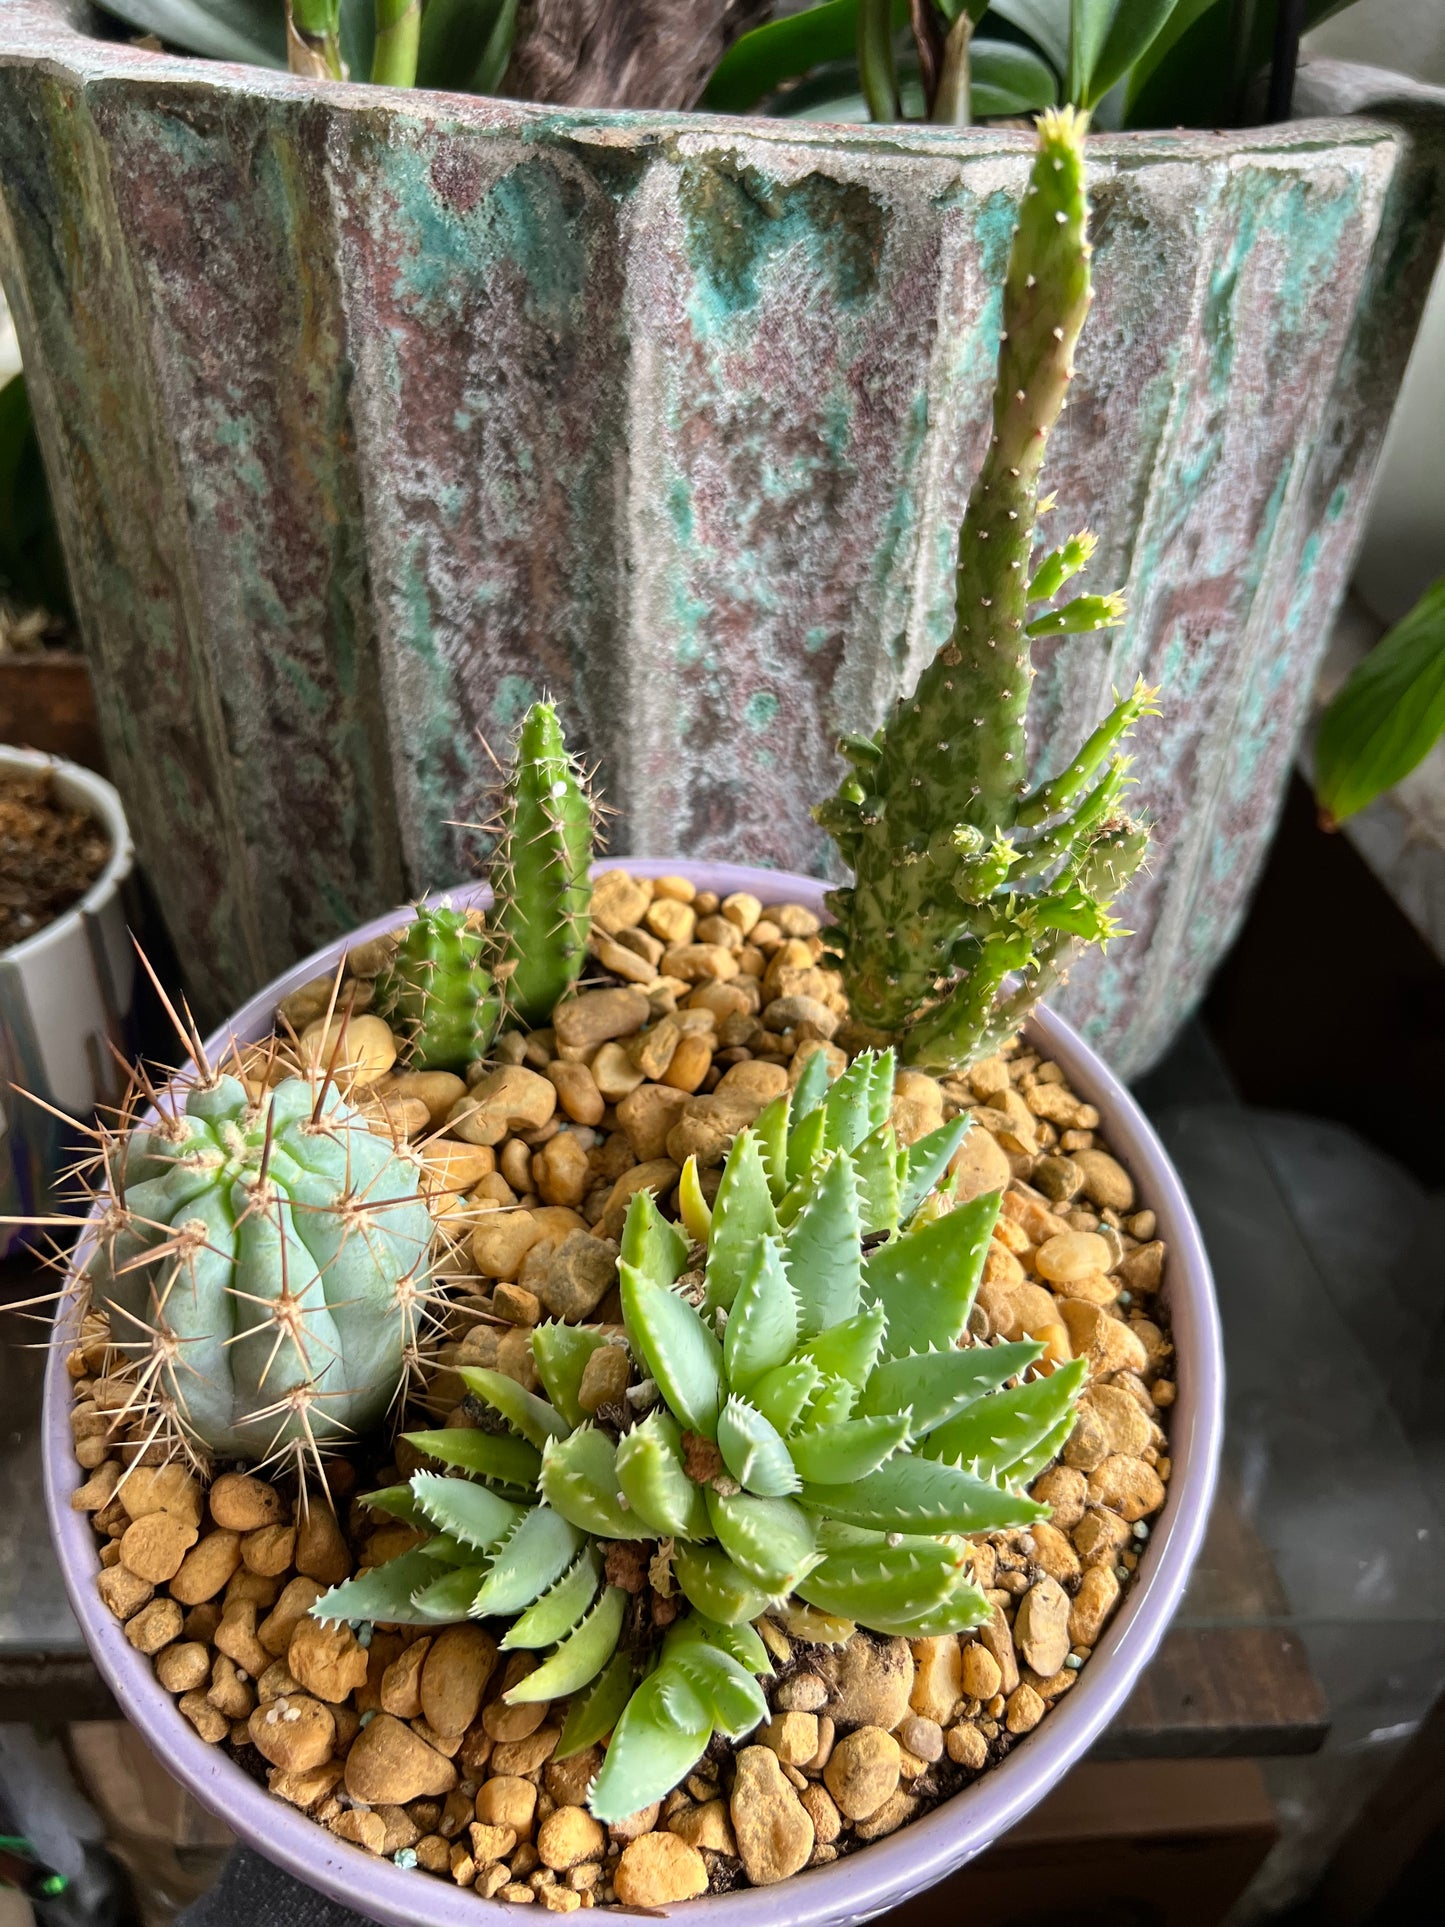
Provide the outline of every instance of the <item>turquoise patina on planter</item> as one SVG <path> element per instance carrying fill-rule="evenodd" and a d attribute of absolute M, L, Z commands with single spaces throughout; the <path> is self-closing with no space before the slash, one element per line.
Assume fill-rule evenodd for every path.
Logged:
<path fill-rule="evenodd" d="M 196 994 L 214 1013 L 337 931 L 465 868 L 491 767 L 478 737 L 502 738 L 534 694 L 556 692 L 621 816 L 620 846 L 804 867 L 826 857 L 808 806 L 835 786 L 834 733 L 872 724 L 948 631 L 953 535 L 986 429 L 1002 265 L 1029 146 L 1025 136 L 585 111 L 307 83 L 95 42 L 65 0 L 12 0 L 0 10 L 0 239 L 118 781 Z M 1167 713 L 1139 734 L 1136 771 L 1157 827 L 1157 854 L 1124 906 L 1136 938 L 1080 968 L 1059 1003 L 1127 1071 L 1158 1054 L 1230 937 L 1267 842 L 1329 620 L 1346 579 L 1381 436 L 1445 226 L 1445 118 L 1438 95 L 1341 68 L 1312 80 L 1314 106 L 1349 115 L 1239 133 L 1103 137 L 1094 144 L 1098 298 L 1050 465 L 1058 527 L 1098 529 L 1093 587 L 1129 586 L 1126 627 L 1041 651 L 1033 720 L 1044 760 L 1057 764 L 1136 672 L 1166 685 Z"/>

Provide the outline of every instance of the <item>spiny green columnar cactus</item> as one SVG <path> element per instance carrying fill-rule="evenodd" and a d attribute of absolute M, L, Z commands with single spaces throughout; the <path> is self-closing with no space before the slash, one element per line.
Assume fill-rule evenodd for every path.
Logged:
<path fill-rule="evenodd" d="M 515 1617 L 501 1645 L 546 1654 L 507 1697 L 513 1702 L 575 1695 L 558 1757 L 614 1734 L 589 1800 L 597 1817 L 614 1822 L 666 1793 L 698 1759 L 715 1729 L 738 1738 L 767 1714 L 753 1675 L 769 1669 L 752 1619 L 790 1595 L 841 1625 L 918 1638 L 976 1626 L 990 1610 L 968 1571 L 965 1534 L 1024 1525 L 1048 1513 L 1022 1489 L 1057 1453 L 1071 1428 L 1084 1362 L 1031 1378 L 1038 1341 L 960 1346 L 1000 1202 L 996 1193 L 954 1209 L 936 1187 L 967 1126 L 960 1118 L 905 1151 L 888 1124 L 894 1074 L 892 1053 L 861 1056 L 829 1090 L 824 1056 L 813 1056 L 792 1097 L 778 1097 L 733 1144 L 710 1210 L 690 1172 L 683 1180 L 697 1246 L 639 1190 L 628 1208 L 619 1271 L 626 1340 L 641 1380 L 590 1422 L 579 1398 L 588 1359 L 611 1339 L 604 1332 L 546 1323 L 532 1340 L 545 1398 L 490 1370 L 461 1373 L 499 1429 L 446 1429 L 409 1435 L 417 1449 L 468 1477 L 423 1472 L 369 1500 L 433 1534 L 422 1546 L 324 1596 L 317 1616 L 427 1624 L 464 1615 Z M 616 1541 L 633 1542 L 632 1582 L 679 1590 L 691 1610 L 656 1647 L 647 1617 L 629 1606 L 628 1565 L 605 1557 Z"/>
<path fill-rule="evenodd" d="M 894 1039 L 907 1061 L 939 1070 L 961 1066 L 1003 1042 L 1080 947 L 1120 934 L 1108 911 L 1143 859 L 1148 835 L 1121 810 L 1128 763 L 1116 750 L 1135 722 L 1153 711 L 1154 692 L 1140 684 L 1101 723 L 1067 770 L 1031 789 L 1026 729 L 1034 637 L 1091 632 L 1123 620 L 1123 597 L 1087 595 L 1030 616 L 1086 564 L 1096 541 L 1080 533 L 1034 564 L 1040 467 L 1073 370 L 1074 349 L 1091 300 L 1083 144 L 1085 118 L 1066 108 L 1039 118 L 1037 157 L 1017 227 L 1007 273 L 993 434 L 959 534 L 954 633 L 883 729 L 840 745 L 852 769 L 835 796 L 816 811 L 855 874 L 853 886 L 830 893 L 831 942 L 840 956 L 854 1019 Z"/>
<path fill-rule="evenodd" d="M 377 1010 L 404 1039 L 408 1063 L 415 1069 L 455 1071 L 484 1055 L 496 1031 L 502 1005 L 493 978 L 483 963 L 485 938 L 466 913 L 447 906 L 420 906 L 390 963 L 376 984 Z"/>
<path fill-rule="evenodd" d="M 273 1459 L 322 1447 L 331 1452 L 378 1421 L 397 1392 L 427 1294 L 431 1217 L 418 1189 L 420 1166 L 367 1126 L 327 1081 L 287 1078 L 253 1103 L 238 1078 L 225 1075 L 187 1092 L 183 1111 L 131 1132 L 109 1160 L 115 1184 L 84 1279 L 110 1317 L 112 1341 L 136 1368 L 136 1415 L 152 1414 L 158 1437 L 175 1436 L 198 1457 Z"/>
<path fill-rule="evenodd" d="M 591 803 L 576 763 L 568 753 L 554 706 L 546 701 L 531 705 L 519 729 L 514 762 L 503 790 L 501 838 L 490 872 L 496 899 L 493 921 L 495 968 L 512 1012 L 526 1025 L 544 1024 L 580 974 L 586 954 L 593 820 Z"/>

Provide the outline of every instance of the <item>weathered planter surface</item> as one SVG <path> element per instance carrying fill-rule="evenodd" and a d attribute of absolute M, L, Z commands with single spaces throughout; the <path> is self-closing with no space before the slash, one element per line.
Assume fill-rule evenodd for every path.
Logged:
<path fill-rule="evenodd" d="M 836 782 L 833 735 L 873 724 L 948 630 L 953 537 L 986 427 L 1002 268 L 1030 143 L 1023 134 L 825 127 L 701 117 L 584 112 L 308 83 L 90 41 L 62 0 L 12 0 L 0 13 L 0 241 L 106 727 L 108 753 L 194 990 L 213 1015 L 320 940 L 461 869 L 490 767 L 477 736 L 498 738 L 544 686 L 561 696 L 633 849 L 823 865 L 827 847 L 807 811 Z M 1445 221 L 1445 114 L 1437 97 L 1398 110 L 1229 135 L 1151 133 L 1096 142 L 1097 303 L 1051 468 L 1060 532 L 1091 523 L 1102 537 L 1093 585 L 1129 584 L 1134 613 L 1115 638 L 1072 642 L 1035 685 L 1038 741 L 1056 765 L 1136 672 L 1166 685 L 1168 714 L 1140 737 L 1136 771 L 1158 827 L 1158 853 L 1126 904 L 1136 939 L 1076 973 L 1061 1006 L 1128 1073 L 1158 1054 L 1230 937 L 1265 845 Z"/>

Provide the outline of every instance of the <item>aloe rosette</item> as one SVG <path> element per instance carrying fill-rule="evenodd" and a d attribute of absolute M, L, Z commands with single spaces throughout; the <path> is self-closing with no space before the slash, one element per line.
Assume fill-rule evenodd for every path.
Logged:
<path fill-rule="evenodd" d="M 133 1415 L 199 1457 L 272 1459 L 322 1447 L 331 1452 L 378 1423 L 397 1394 L 427 1298 L 432 1227 L 416 1159 L 373 1131 L 326 1078 L 286 1078 L 254 1100 L 238 1077 L 223 1074 L 187 1091 L 182 1109 L 136 1129 L 112 1147 L 108 1160 L 111 1193 L 83 1279 L 110 1317 L 111 1341 L 134 1372 Z"/>
<path fill-rule="evenodd" d="M 944 1174 L 968 1125 L 963 1117 L 903 1149 L 888 1122 L 895 1074 L 892 1053 L 865 1053 L 829 1088 L 825 1055 L 814 1053 L 797 1084 L 735 1139 L 710 1207 L 690 1164 L 681 1178 L 682 1226 L 664 1220 L 647 1191 L 631 1199 L 618 1269 L 626 1339 L 637 1376 L 620 1403 L 589 1416 L 579 1399 L 588 1359 L 617 1334 L 550 1323 L 533 1333 L 542 1396 L 491 1370 L 463 1371 L 490 1429 L 451 1428 L 408 1435 L 445 1473 L 424 1472 L 369 1499 L 431 1535 L 423 1544 L 320 1599 L 317 1616 L 425 1625 L 466 1616 L 511 1619 L 501 1646 L 545 1655 L 507 1695 L 513 1701 L 572 1698 L 559 1758 L 613 1734 L 589 1801 L 599 1819 L 616 1821 L 669 1791 L 701 1755 L 715 1730 L 737 1739 L 765 1717 L 766 1650 L 751 1621 L 779 1602 L 799 1602 L 840 1638 L 858 1626 L 916 1638 L 970 1628 L 989 1618 L 989 1606 L 970 1575 L 967 1534 L 1022 1526 L 1048 1513 L 1022 1489 L 1055 1455 L 1071 1429 L 1083 1362 L 1035 1376 L 1039 1342 L 965 1343 L 965 1330 L 1000 1201 L 995 1193 L 954 1208 Z M 653 1586 L 679 1592 L 688 1609 L 660 1638 L 623 1586 L 609 1582 L 609 1544 L 640 1541 Z"/>

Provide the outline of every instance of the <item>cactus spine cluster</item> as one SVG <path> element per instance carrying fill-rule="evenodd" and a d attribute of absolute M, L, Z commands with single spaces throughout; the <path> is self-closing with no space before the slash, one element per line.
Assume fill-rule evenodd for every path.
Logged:
<path fill-rule="evenodd" d="M 454 1071 L 484 1055 L 495 1033 L 502 1006 L 493 977 L 484 961 L 485 937 L 477 913 L 458 911 L 445 904 L 439 907 L 419 906 L 389 965 L 376 984 L 377 1009 L 404 1041 L 409 1064 L 415 1069 Z"/>
<path fill-rule="evenodd" d="M 544 1323 L 532 1335 L 543 1398 L 492 1370 L 461 1372 L 494 1429 L 451 1428 L 408 1435 L 413 1446 L 450 1471 L 422 1473 L 369 1499 L 431 1535 L 421 1546 L 325 1595 L 312 1609 L 319 1618 L 430 1624 L 466 1616 L 514 1618 L 501 1645 L 546 1652 L 509 1700 L 553 1700 L 591 1689 L 571 1707 L 558 1758 L 614 1732 L 589 1802 L 598 1819 L 615 1822 L 668 1792 L 698 1759 L 716 1730 L 736 1739 L 767 1715 L 754 1675 L 769 1668 L 753 1619 L 779 1601 L 811 1616 L 812 1637 L 846 1638 L 856 1625 L 913 1638 L 980 1625 L 990 1608 L 969 1572 L 966 1534 L 1025 1525 L 1048 1513 L 1022 1489 L 1058 1452 L 1072 1427 L 1084 1360 L 1035 1377 L 1040 1343 L 962 1344 L 1000 1201 L 997 1192 L 953 1209 L 936 1188 L 968 1125 L 963 1117 L 903 1150 L 889 1123 L 893 1054 L 862 1054 L 830 1089 L 822 1053 L 811 1058 L 791 1098 L 780 1096 L 734 1142 L 710 1208 L 690 1164 L 681 1180 L 687 1232 L 663 1219 L 646 1189 L 632 1196 L 618 1269 L 626 1340 L 636 1377 L 621 1399 L 592 1413 L 582 1403 L 583 1377 L 606 1332 Z M 687 1602 L 660 1642 L 642 1596 L 652 1588 Z"/>
<path fill-rule="evenodd" d="M 84 1278 L 109 1316 L 113 1344 L 134 1369 L 136 1417 L 147 1416 L 159 1440 L 179 1443 L 196 1458 L 277 1459 L 339 1448 L 377 1423 L 398 1392 L 426 1301 L 432 1218 L 419 1192 L 420 1164 L 373 1131 L 324 1078 L 286 1078 L 253 1099 L 241 1079 L 224 1073 L 188 1090 L 182 1109 L 121 1139 L 109 1159 L 112 1192 Z"/>
<path fill-rule="evenodd" d="M 964 1066 L 1008 1037 L 1081 946 L 1119 933 L 1108 912 L 1144 857 L 1148 833 L 1121 810 L 1127 765 L 1117 748 L 1137 719 L 1153 711 L 1154 693 L 1141 683 L 1112 709 L 1065 771 L 1031 788 L 1026 727 L 1034 637 L 1091 632 L 1123 620 L 1122 596 L 1084 595 L 1030 616 L 1088 562 L 1095 542 L 1086 531 L 1034 563 L 1042 457 L 1073 372 L 1074 351 L 1091 299 L 1083 143 L 1085 118 L 1066 108 L 1040 117 L 1037 153 L 1008 265 L 992 439 L 969 501 L 959 539 L 954 632 L 883 729 L 840 745 L 852 768 L 836 795 L 815 812 L 855 874 L 853 885 L 830 894 L 831 941 L 841 958 L 854 1019 L 896 1042 L 906 1061 L 936 1070 Z"/>

